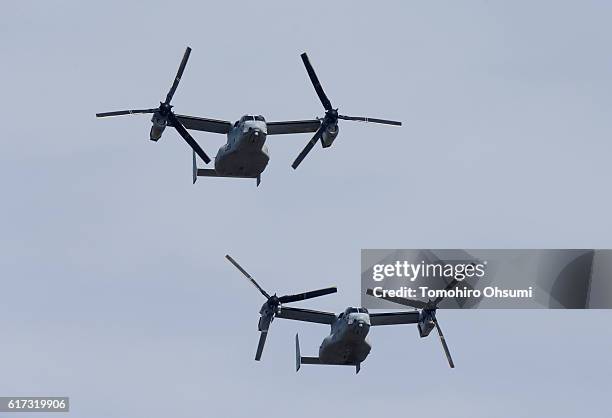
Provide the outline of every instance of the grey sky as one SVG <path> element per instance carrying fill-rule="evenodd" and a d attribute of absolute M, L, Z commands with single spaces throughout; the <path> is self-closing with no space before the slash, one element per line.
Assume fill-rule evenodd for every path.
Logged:
<path fill-rule="evenodd" d="M 296 418 L 335 413 L 355 416 L 434 413 L 455 417 L 606 416 L 612 366 L 608 311 L 452 311 L 438 314 L 458 368 L 449 370 L 437 339 L 420 340 L 414 326 L 372 329 L 373 351 L 357 377 L 351 367 L 305 367 L 295 374 L 293 335 L 299 330 L 303 355 L 314 355 L 328 327 L 276 320 L 261 363 L 253 362 L 261 297 L 222 256 L 229 252 L 270 291 L 291 292 L 337 284 L 340 293 L 299 305 L 337 311 L 359 302 L 360 248 L 612 248 L 609 187 L 612 122 L 611 4 L 603 2 L 436 2 L 300 2 L 233 3 L 177 2 L 21 2 L 4 4 L 0 20 L 3 135 L 0 159 L 1 211 L 0 269 L 4 285 L 0 295 L 1 395 L 70 395 L 73 417 L 172 417 L 290 415 Z M 331 102 L 344 113 L 403 120 L 403 128 L 344 123 L 332 149 L 315 148 L 295 173 L 289 166 L 308 139 L 307 134 L 268 139 L 272 159 L 259 189 L 249 180 L 201 179 L 191 186 L 191 153 L 177 134 L 169 130 L 158 144 L 148 141 L 148 116 L 96 120 L 94 112 L 155 105 L 167 92 L 186 45 L 194 49 L 174 102 L 177 112 L 235 121 L 244 113 L 261 113 L 269 120 L 310 118 L 323 112 L 298 55 L 307 50 Z M 211 156 L 225 139 L 219 135 L 195 133 L 196 138 Z"/>

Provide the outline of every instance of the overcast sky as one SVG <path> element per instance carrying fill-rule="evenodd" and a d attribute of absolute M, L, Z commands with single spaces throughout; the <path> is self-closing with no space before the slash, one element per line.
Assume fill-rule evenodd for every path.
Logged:
<path fill-rule="evenodd" d="M 303 355 L 315 355 L 328 326 L 275 320 L 261 363 L 254 362 L 261 295 L 223 258 L 229 252 L 270 292 L 289 293 L 337 284 L 340 293 L 294 305 L 336 311 L 359 302 L 360 248 L 612 248 L 610 187 L 612 142 L 612 5 L 605 2 L 540 1 L 390 2 L 201 2 L 18 2 L 4 4 L 0 18 L 2 149 L 0 156 L 1 215 L 0 270 L 4 282 L 0 296 L 0 396 L 70 396 L 72 418 L 138 418 L 283 415 L 296 418 L 331 415 L 354 416 L 426 415 L 464 417 L 607 416 L 612 361 L 609 311 L 445 311 L 438 315 L 458 368 L 450 371 L 436 336 L 421 340 L 414 325 L 371 329 L 372 352 L 356 377 L 353 368 L 306 366 L 294 373 L 294 334 L 299 331 Z M 234 121 L 246 113 L 262 114 L 269 120 L 310 118 L 324 114 L 298 54 L 306 50 L 330 99 L 342 113 L 403 120 L 403 128 L 343 122 L 335 145 L 328 149 L 315 148 L 296 172 L 289 166 L 310 137 L 303 135 L 269 137 L 271 160 L 258 189 L 253 180 L 203 179 L 191 185 L 191 152 L 177 134 L 169 129 L 158 143 L 148 141 L 148 115 L 96 120 L 95 112 L 153 106 L 165 97 L 187 44 L 194 50 L 173 102 L 176 112 Z M 224 141 L 222 135 L 195 132 L 194 136 L 211 156 Z"/>

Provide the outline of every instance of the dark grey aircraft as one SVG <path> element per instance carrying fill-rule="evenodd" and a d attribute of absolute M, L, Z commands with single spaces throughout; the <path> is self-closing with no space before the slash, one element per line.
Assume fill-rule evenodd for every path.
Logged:
<path fill-rule="evenodd" d="M 328 312 L 283 306 L 283 304 L 304 300 L 337 292 L 337 288 L 333 287 L 286 296 L 269 295 L 231 256 L 226 255 L 227 259 L 246 276 L 267 300 L 261 307 L 258 327 L 260 334 L 255 360 L 260 360 L 270 325 L 275 318 L 281 318 L 330 325 L 332 330 L 320 345 L 318 357 L 301 357 L 298 335 L 296 333 L 296 372 L 302 364 L 323 365 L 347 365 L 356 367 L 356 374 L 360 371 L 361 364 L 370 353 L 371 345 L 367 338 L 370 328 L 374 326 L 408 324 L 417 324 L 421 338 L 427 336 L 435 326 L 437 330 L 450 366 L 454 369 L 454 364 L 444 337 L 436 319 L 435 313 L 440 300 L 425 302 L 403 299 L 399 301 L 394 298 L 388 300 L 419 308 L 418 310 L 397 312 L 370 313 L 367 309 L 359 307 L 350 307 L 338 315 Z M 370 289 L 367 294 L 373 294 Z"/>
<path fill-rule="evenodd" d="M 268 122 L 260 115 L 245 115 L 233 124 L 227 121 L 175 114 L 170 103 L 178 86 L 192 48 L 187 48 L 173 84 L 165 100 L 156 108 L 118 111 L 97 113 L 96 117 L 103 117 L 134 114 L 153 113 L 150 135 L 152 141 L 158 141 L 167 126 L 174 127 L 193 150 L 193 183 L 198 176 L 217 177 L 255 178 L 259 184 L 261 174 L 269 162 L 269 154 L 265 142 L 268 135 L 307 133 L 315 133 L 291 166 L 295 169 L 320 139 L 323 148 L 330 147 L 339 133 L 338 119 L 394 125 L 400 126 L 402 122 L 373 118 L 338 115 L 338 109 L 333 108 L 330 101 L 323 90 L 306 54 L 301 55 L 308 74 L 325 109 L 325 117 L 307 120 Z M 207 165 L 211 160 L 189 133 L 188 130 L 196 130 L 227 135 L 227 142 L 219 149 L 215 158 L 215 169 L 203 169 L 197 168 L 195 157 L 196 152 Z"/>

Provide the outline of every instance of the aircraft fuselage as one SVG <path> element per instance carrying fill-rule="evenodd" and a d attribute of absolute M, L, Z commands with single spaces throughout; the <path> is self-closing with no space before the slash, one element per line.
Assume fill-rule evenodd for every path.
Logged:
<path fill-rule="evenodd" d="M 269 160 L 269 154 L 265 143 L 267 135 L 267 128 L 265 120 L 259 116 L 243 116 L 240 120 L 236 122 L 231 130 L 227 133 L 227 142 L 219 150 L 215 158 L 215 170 L 219 175 L 230 176 L 257 177 L 263 172 L 267 165 Z"/>
<path fill-rule="evenodd" d="M 367 338 L 370 326 L 370 318 L 368 313 L 362 308 L 347 308 L 332 325 L 330 335 L 323 340 L 319 349 L 319 358 L 321 363 L 342 365 L 351 364 L 358 364 L 365 360 L 371 349 L 371 345 Z"/>

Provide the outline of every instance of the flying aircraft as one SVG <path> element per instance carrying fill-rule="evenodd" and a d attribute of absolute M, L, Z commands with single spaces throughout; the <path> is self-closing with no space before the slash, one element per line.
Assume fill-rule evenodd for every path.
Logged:
<path fill-rule="evenodd" d="M 192 49 L 187 47 L 174 81 L 164 101 L 157 108 L 127 110 L 97 113 L 96 117 L 104 117 L 137 114 L 153 114 L 149 139 L 153 141 L 159 140 L 166 126 L 174 127 L 182 138 L 186 141 L 193 150 L 193 182 L 195 183 L 198 176 L 215 177 L 255 178 L 258 185 L 269 160 L 269 153 L 265 143 L 268 135 L 307 133 L 315 133 L 291 166 L 296 168 L 319 140 L 323 148 L 329 148 L 339 133 L 338 120 L 360 121 L 400 126 L 401 122 L 381 119 L 340 115 L 337 108 L 333 108 L 330 101 L 324 92 L 306 53 L 301 55 L 304 65 L 325 110 L 325 117 L 307 120 L 268 122 L 260 115 L 245 115 L 233 124 L 229 121 L 182 115 L 173 113 L 171 102 L 182 76 Z M 195 153 L 207 164 L 211 161 L 208 156 L 188 132 L 189 129 L 227 135 L 227 142 L 219 149 L 215 158 L 214 169 L 202 169 L 197 167 Z"/>
<path fill-rule="evenodd" d="M 260 361 L 269 329 L 274 318 L 280 318 L 315 323 L 325 324 L 331 326 L 330 334 L 320 344 L 318 357 L 305 357 L 301 355 L 298 335 L 296 333 L 296 372 L 302 364 L 317 365 L 343 365 L 354 366 L 358 374 L 362 363 L 370 353 L 371 345 L 367 337 L 371 326 L 410 324 L 417 324 L 421 338 L 426 336 L 436 327 L 450 367 L 455 367 L 446 342 L 435 315 L 439 300 L 424 302 L 393 298 L 385 300 L 417 307 L 418 310 L 371 313 L 364 307 L 347 307 L 344 312 L 337 315 L 333 313 L 285 306 L 284 304 L 313 298 L 337 292 L 337 288 L 333 287 L 286 296 L 269 295 L 230 255 L 225 256 L 240 271 L 244 274 L 266 299 L 260 310 L 260 317 L 258 327 L 260 334 L 255 360 Z M 455 286 L 457 281 L 451 281 L 447 287 Z M 372 294 L 371 288 L 367 294 Z"/>

